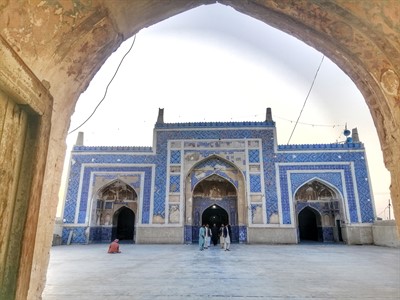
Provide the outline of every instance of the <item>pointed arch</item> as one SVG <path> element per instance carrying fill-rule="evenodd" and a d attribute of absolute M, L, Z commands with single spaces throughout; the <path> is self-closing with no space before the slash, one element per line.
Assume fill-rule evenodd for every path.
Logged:
<path fill-rule="evenodd" d="M 317 209 L 319 208 L 314 207 L 311 205 L 307 205 L 303 207 L 299 210 L 298 214 L 299 214 L 305 210 L 309 210 L 313 212 L 317 217 L 321 218 L 322 216 L 321 212 Z"/>
<path fill-rule="evenodd" d="M 122 187 L 126 187 L 131 193 L 123 193 L 122 195 L 118 194 L 115 195 L 119 198 L 113 199 L 102 199 L 105 200 L 137 200 L 138 194 L 134 187 L 127 183 L 123 180 L 119 178 L 117 178 L 105 184 L 101 187 L 99 188 L 95 194 L 95 195 L 99 195 L 101 193 L 106 193 L 108 188 L 109 190 L 107 191 L 111 191 L 109 188 L 112 188 L 113 186 L 118 187 L 118 186 Z M 128 198 L 130 194 L 132 195 L 132 199 L 128 199 Z"/>
<path fill-rule="evenodd" d="M 237 190 L 237 186 L 234 185 L 231 180 L 229 180 L 225 177 L 224 177 L 219 174 L 213 173 L 204 178 L 199 181 L 192 187 L 193 195 L 197 194 L 196 193 L 196 190 L 200 190 L 204 193 L 210 192 L 209 193 L 210 197 L 213 198 L 220 196 L 220 197 L 232 195 L 232 191 L 234 196 L 235 195 L 236 195 L 238 191 Z M 220 182 L 219 186 L 225 185 L 227 187 L 223 191 L 219 188 L 214 185 L 210 190 L 207 190 L 205 186 L 202 185 L 207 181 L 212 182 Z M 221 193 L 225 192 L 225 194 L 221 194 Z"/>
<path fill-rule="evenodd" d="M 341 226 L 341 222 L 346 220 L 347 212 L 346 207 L 344 203 L 345 199 L 341 197 L 341 193 L 334 186 L 323 180 L 314 176 L 298 187 L 293 196 L 295 204 L 298 230 L 300 239 L 329 242 L 338 241 L 342 241 Z M 311 231 L 310 236 L 305 230 Z M 314 222 L 316 227 L 313 226 Z"/>
<path fill-rule="evenodd" d="M 226 172 L 222 172 L 221 166 L 224 167 L 224 166 L 234 170 L 238 174 L 240 174 L 240 177 L 244 179 L 244 175 L 240 168 L 232 162 L 216 154 L 212 154 L 196 163 L 187 171 L 186 177 L 190 177 L 192 191 L 196 185 L 204 178 L 216 174 L 223 178 L 227 179 L 229 181 L 238 189 L 238 180 L 234 180 L 231 176 L 228 176 Z M 211 168 L 205 172 L 201 173 L 196 176 L 196 170 L 201 169 L 207 168 L 207 167 Z"/>
<path fill-rule="evenodd" d="M 296 190 L 293 193 L 293 199 L 298 200 L 296 197 L 301 189 L 305 188 L 307 185 L 311 185 L 314 183 L 324 186 L 333 192 L 336 197 L 332 198 L 343 200 L 344 198 L 340 190 L 332 184 L 329 182 L 321 178 L 317 177 L 314 177 L 309 179 L 302 184 L 298 186 Z M 311 200 L 316 200 L 319 198 L 317 197 L 313 199 Z M 318 196 L 318 194 L 315 195 Z"/>
<path fill-rule="evenodd" d="M 138 194 L 135 188 L 120 178 L 116 178 L 104 184 L 92 195 L 91 206 L 92 204 L 89 220 L 91 226 L 107 226 L 112 225 L 112 218 L 117 210 L 119 210 L 122 206 L 126 206 L 136 214 L 137 212 L 137 206 Z"/>

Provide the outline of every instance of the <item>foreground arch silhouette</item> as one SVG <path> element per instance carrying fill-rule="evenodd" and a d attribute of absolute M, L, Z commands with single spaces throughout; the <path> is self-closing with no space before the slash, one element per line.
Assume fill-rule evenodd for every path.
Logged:
<path fill-rule="evenodd" d="M 0 232 L 3 240 L 0 246 L 0 299 L 38 299 L 44 287 L 49 251 L 52 240 L 53 225 L 66 147 L 65 140 L 71 116 L 78 98 L 107 58 L 118 48 L 121 43 L 142 29 L 179 13 L 200 5 L 217 3 L 211 0 L 195 0 L 159 1 L 147 0 L 137 1 L 121 0 L 117 2 L 96 0 L 89 1 L 66 0 L 62 1 L 41 1 L 38 5 L 23 1 L 7 1 L 0 4 L 0 119 L 2 123 L 0 139 L 1 182 L 0 205 Z M 396 0 L 349 1 L 345 0 L 327 1 L 304 0 L 300 1 L 263 0 L 243 1 L 222 0 L 217 2 L 232 7 L 238 11 L 260 20 L 294 36 L 323 53 L 339 66 L 355 83 L 365 98 L 378 132 L 386 166 L 391 174 L 391 193 L 399 233 L 400 231 L 400 170 L 397 165 L 400 157 L 400 39 L 399 25 L 400 3 Z"/>

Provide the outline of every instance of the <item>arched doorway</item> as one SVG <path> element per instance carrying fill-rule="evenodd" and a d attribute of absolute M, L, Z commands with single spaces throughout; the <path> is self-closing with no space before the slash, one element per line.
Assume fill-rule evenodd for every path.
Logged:
<path fill-rule="evenodd" d="M 215 223 L 218 228 L 223 224 L 227 224 L 229 221 L 229 217 L 227 211 L 221 207 L 215 204 L 214 204 L 208 208 L 203 212 L 202 217 L 202 224 L 209 224 L 211 228 Z"/>
<path fill-rule="evenodd" d="M 134 237 L 134 232 L 135 216 L 134 212 L 130 209 L 126 207 L 122 207 L 114 214 L 113 219 L 113 230 L 112 239 L 118 239 L 122 241 L 132 241 L 133 243 Z"/>
<path fill-rule="evenodd" d="M 98 191 L 94 198 L 93 207 L 91 218 L 90 242 L 108 242 L 113 239 L 118 238 L 122 240 L 134 240 L 133 234 L 128 234 L 126 239 L 125 237 L 126 233 L 121 233 L 121 238 L 119 238 L 117 232 L 118 222 L 120 222 L 120 230 L 125 231 L 121 228 L 133 228 L 135 220 L 135 216 L 138 210 L 137 203 L 138 196 L 135 190 L 130 185 L 119 179 L 116 179 L 108 183 Z M 133 220 L 131 225 L 126 222 L 123 220 Z"/>
<path fill-rule="evenodd" d="M 299 235 L 300 241 L 322 241 L 321 231 L 320 226 L 321 222 L 321 218 L 319 214 L 313 209 L 309 207 L 305 207 L 298 215 L 298 221 Z"/>
<path fill-rule="evenodd" d="M 306 220 L 311 220 L 312 216 L 309 212 L 309 210 L 315 213 L 317 224 L 318 222 L 318 240 L 325 242 L 338 242 L 343 241 L 341 229 L 341 223 L 346 221 L 346 214 L 341 193 L 334 187 L 327 182 L 319 178 L 315 178 L 301 185 L 294 195 L 296 211 L 299 217 L 299 227 L 300 225 L 300 215 L 304 218 L 302 221 L 304 226 L 307 222 Z M 310 239 L 308 237 L 304 239 Z M 311 240 L 315 240 L 313 237 Z"/>
<path fill-rule="evenodd" d="M 209 224 L 211 227 L 215 222 L 217 225 L 230 223 L 232 231 L 232 242 L 239 242 L 238 202 L 238 193 L 236 188 L 226 177 L 225 179 L 222 174 L 213 174 L 199 181 L 193 190 L 192 197 L 193 204 L 192 209 L 192 215 L 191 238 L 185 242 L 198 242 L 198 235 L 199 229 L 202 224 Z M 228 167 L 234 169 L 231 165 Z"/>

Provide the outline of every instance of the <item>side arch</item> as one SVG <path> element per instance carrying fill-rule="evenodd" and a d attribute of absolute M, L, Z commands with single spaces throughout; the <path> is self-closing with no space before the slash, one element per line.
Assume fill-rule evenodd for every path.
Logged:
<path fill-rule="evenodd" d="M 133 214 L 133 230 L 137 221 L 138 209 L 138 194 L 135 188 L 120 178 L 115 178 L 102 185 L 96 192 L 92 194 L 89 218 L 89 236 L 88 238 L 90 243 L 103 242 L 108 242 L 117 237 L 117 232 L 118 222 L 115 224 L 115 216 L 118 216 L 122 208 L 129 209 Z M 123 237 L 120 239 L 123 240 L 127 238 Z M 133 241 L 133 237 L 128 239 Z"/>
<path fill-rule="evenodd" d="M 109 225 L 109 223 L 105 224 L 100 220 L 98 220 L 99 216 L 97 210 L 101 209 L 105 209 L 107 202 L 111 202 L 136 201 L 136 203 L 132 203 L 129 208 L 137 213 L 138 206 L 137 205 L 138 198 L 138 194 L 135 188 L 123 180 L 118 178 L 116 178 L 104 184 L 99 188 L 98 188 L 96 192 L 92 194 L 91 205 L 91 209 L 89 217 L 89 226 L 98 225 Z M 128 198 L 123 195 L 117 195 L 113 200 L 111 196 L 109 197 L 100 194 L 107 191 L 107 189 L 117 184 L 122 185 L 128 189 L 132 191 L 132 198 Z M 111 217 L 114 214 L 115 210 L 111 213 Z"/>
<path fill-rule="evenodd" d="M 308 236 L 305 232 L 306 224 L 310 225 L 314 220 L 310 221 L 313 217 L 310 211 L 314 213 L 317 226 L 316 232 L 318 232 L 317 238 L 314 237 L 310 240 L 329 242 L 335 241 L 337 242 L 342 241 L 341 224 L 346 222 L 347 218 L 346 214 L 347 209 L 339 191 L 333 186 L 318 178 L 314 177 L 301 185 L 296 191 L 293 196 L 298 229 L 299 231 L 299 239 L 301 240 L 302 236 Z M 309 226 L 309 231 L 310 229 L 313 233 L 315 230 Z M 310 222 L 306 223 L 308 219 Z"/>

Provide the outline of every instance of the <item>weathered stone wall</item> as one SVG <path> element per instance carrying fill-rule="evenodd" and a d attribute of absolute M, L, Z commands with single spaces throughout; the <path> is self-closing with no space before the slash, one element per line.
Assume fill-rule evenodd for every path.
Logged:
<path fill-rule="evenodd" d="M 373 236 L 373 240 L 374 244 L 379 246 L 396 247 L 400 247 L 400 238 L 396 229 L 396 225 L 395 220 L 387 220 L 383 221 L 377 221 L 373 224 L 372 228 Z"/>
<path fill-rule="evenodd" d="M 373 244 L 372 224 L 367 224 L 363 225 L 346 225 L 342 227 L 342 233 L 344 242 L 348 244 L 349 245 L 358 245 Z"/>
<path fill-rule="evenodd" d="M 294 244 L 298 243 L 297 238 L 297 228 L 268 228 L 264 227 L 262 228 L 252 227 L 248 227 L 248 243 L 251 244 Z"/>
<path fill-rule="evenodd" d="M 183 233 L 183 227 L 171 227 L 162 226 L 158 227 L 136 227 L 136 243 L 141 244 L 141 243 L 148 244 L 172 244 L 176 243 L 177 244 L 181 244 L 184 242 Z"/>
<path fill-rule="evenodd" d="M 35 245 L 33 256 L 26 256 L 25 266 L 33 272 L 20 270 L 17 299 L 24 299 L 29 285 L 29 299 L 39 299 L 44 286 L 58 193 L 65 151 L 65 140 L 72 112 L 79 96 L 87 87 L 94 75 L 104 62 L 121 43 L 141 29 L 181 12 L 202 4 L 216 3 L 208 0 L 189 1 L 185 0 L 167 1 L 144 0 L 140 1 L 121 0 L 117 2 L 104 0 L 81 1 L 77 0 L 45 1 L 4 1 L 0 3 L 0 34 L 35 75 L 50 91 L 54 99 L 50 137 L 44 181 L 40 179 L 35 187 L 44 191 L 39 205 L 28 211 L 27 219 L 38 224 L 25 230 L 25 238 Z M 362 92 L 369 107 L 378 132 L 386 165 L 392 176 L 391 192 L 396 219 L 400 221 L 400 170 L 398 166 L 400 150 L 400 4 L 398 0 L 351 1 L 347 0 L 325 1 L 308 0 L 296 1 L 268 0 L 237 1 L 222 0 L 218 2 L 225 4 L 288 33 L 321 51 L 346 72 Z M 17 94 L 23 90 L 22 84 Z M 39 176 L 41 169 L 35 175 Z"/>

